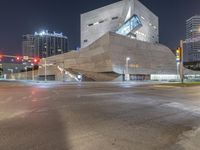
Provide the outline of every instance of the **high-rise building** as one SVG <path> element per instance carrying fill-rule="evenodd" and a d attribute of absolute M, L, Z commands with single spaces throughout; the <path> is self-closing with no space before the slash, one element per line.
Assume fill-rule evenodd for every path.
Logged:
<path fill-rule="evenodd" d="M 22 50 L 23 50 L 22 54 L 23 52 L 23 56 L 30 56 L 31 57 L 38 56 L 38 54 L 35 49 L 35 45 L 34 42 L 35 38 L 34 35 L 28 34 L 27 35 L 23 35 Z"/>
<path fill-rule="evenodd" d="M 68 44 L 68 38 L 61 33 L 58 33 L 46 31 L 43 31 L 39 33 L 35 32 L 35 34 L 33 35 L 28 34 L 23 36 L 23 56 L 36 57 L 38 57 L 43 58 L 52 56 L 65 53 L 69 51 Z"/>
<path fill-rule="evenodd" d="M 159 21 L 158 17 L 147 8 L 141 3 L 137 0 L 123 0 L 116 3 L 88 12 L 85 13 L 81 15 L 81 47 L 83 48 L 91 44 L 98 39 L 108 32 L 112 32 L 125 36 L 138 40 L 148 42 L 154 43 L 158 43 L 159 41 Z"/>
<path fill-rule="evenodd" d="M 196 15 L 192 17 L 186 21 L 186 39 L 190 39 L 195 38 L 200 36 L 200 15 Z M 185 62 L 195 62 L 200 61 L 200 42 L 193 42 L 185 44 L 185 49 L 187 49 L 183 52 L 185 52 L 184 56 Z"/>

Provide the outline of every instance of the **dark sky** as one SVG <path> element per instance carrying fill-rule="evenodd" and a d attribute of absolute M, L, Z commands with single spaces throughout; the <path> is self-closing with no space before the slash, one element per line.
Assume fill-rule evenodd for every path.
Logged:
<path fill-rule="evenodd" d="M 114 2 L 120 1 L 118 0 L 0 0 L 0 52 L 8 54 L 21 54 L 21 49 L 22 42 L 21 38 L 23 34 L 32 33 L 44 29 L 53 31 L 62 32 L 69 37 L 70 49 L 74 49 L 80 45 L 80 14 Z M 167 45 L 171 48 L 175 48 L 177 46 L 179 39 L 184 39 L 185 35 L 185 20 L 196 14 L 200 14 L 200 0 L 139 0 L 159 17 L 160 21 L 160 42 Z"/>

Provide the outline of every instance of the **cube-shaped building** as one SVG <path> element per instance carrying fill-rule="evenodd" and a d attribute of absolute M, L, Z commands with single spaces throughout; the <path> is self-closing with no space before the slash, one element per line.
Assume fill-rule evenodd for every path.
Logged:
<path fill-rule="evenodd" d="M 142 41 L 153 43 L 158 43 L 159 41 L 159 20 L 157 16 L 153 13 L 150 10 L 137 0 L 124 0 L 113 4 L 82 14 L 81 15 L 81 48 L 83 48 L 91 44 L 98 39 L 108 32 L 113 32 L 135 39 Z"/>
<path fill-rule="evenodd" d="M 59 80 L 65 77 L 68 79 L 72 78 L 76 79 L 77 75 L 82 75 L 86 80 L 97 81 L 107 81 L 138 80 L 175 80 L 179 79 L 175 56 L 169 48 L 159 43 L 159 20 L 157 16 L 137 0 L 123 0 L 118 2 L 92 11 L 81 14 L 81 47 L 80 51 L 72 51 L 66 54 L 51 57 L 46 60 L 50 63 L 52 62 L 56 64 L 52 70 L 54 70 L 55 78 Z M 62 73 L 65 69 L 65 76 L 57 73 L 57 67 Z"/>

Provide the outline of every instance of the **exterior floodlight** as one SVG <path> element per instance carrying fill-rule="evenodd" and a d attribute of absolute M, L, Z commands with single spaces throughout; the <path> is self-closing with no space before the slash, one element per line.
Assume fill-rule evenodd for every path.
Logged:
<path fill-rule="evenodd" d="M 129 61 L 130 59 L 130 57 L 127 57 L 126 60 Z"/>
<path fill-rule="evenodd" d="M 41 32 L 40 33 L 41 36 L 45 35 L 45 31 L 44 30 Z"/>

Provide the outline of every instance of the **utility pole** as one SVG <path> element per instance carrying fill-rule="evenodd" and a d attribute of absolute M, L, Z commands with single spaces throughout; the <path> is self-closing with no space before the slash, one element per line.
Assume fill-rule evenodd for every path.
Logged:
<path fill-rule="evenodd" d="M 35 79 L 34 74 L 35 76 L 34 65 L 33 63 L 32 68 L 32 78 L 33 82 Z"/>
<path fill-rule="evenodd" d="M 28 66 L 25 67 L 26 75 L 26 80 L 28 80 Z"/>
<path fill-rule="evenodd" d="M 129 65 L 130 57 L 126 57 L 126 69 L 125 80 L 128 81 L 130 80 L 129 67 Z"/>
<path fill-rule="evenodd" d="M 181 83 L 184 83 L 184 65 L 183 52 L 184 54 L 183 49 L 183 45 L 184 41 L 182 39 L 180 42 L 180 56 L 181 54 L 180 63 L 180 73 Z"/>
<path fill-rule="evenodd" d="M 45 64 L 45 83 L 47 80 L 47 74 L 46 76 L 47 72 L 47 70 L 46 66 L 47 68 L 46 58 L 44 58 Z"/>

